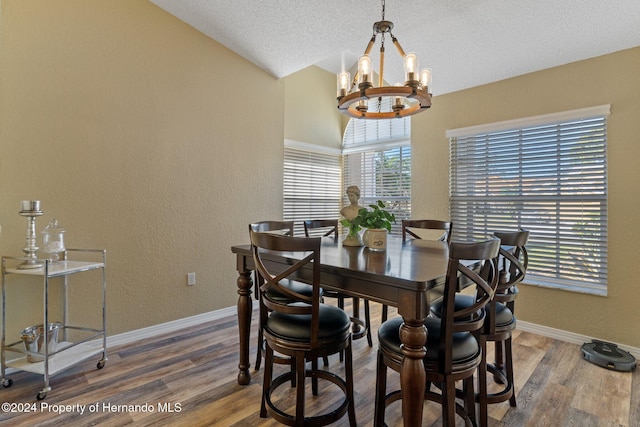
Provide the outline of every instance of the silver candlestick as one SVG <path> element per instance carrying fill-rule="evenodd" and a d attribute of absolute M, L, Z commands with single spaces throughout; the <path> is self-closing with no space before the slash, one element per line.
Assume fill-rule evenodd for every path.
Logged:
<path fill-rule="evenodd" d="M 21 201 L 21 209 L 19 214 L 28 218 L 28 224 L 26 238 L 26 243 L 23 252 L 25 252 L 27 259 L 17 267 L 20 269 L 32 269 L 42 267 L 43 263 L 38 261 L 36 253 L 39 248 L 36 245 L 35 218 L 44 214 L 40 209 L 40 201 L 30 201 Z"/>

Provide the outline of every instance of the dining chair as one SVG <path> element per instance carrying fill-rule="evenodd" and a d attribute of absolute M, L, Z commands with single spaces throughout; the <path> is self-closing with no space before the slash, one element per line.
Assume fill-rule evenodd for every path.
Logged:
<path fill-rule="evenodd" d="M 364 312 L 365 318 L 363 322 L 359 315 L 359 297 L 352 297 L 353 316 L 351 318 L 352 324 L 352 339 L 356 340 L 366 336 L 369 347 L 373 346 L 371 333 L 370 312 L 370 307 L 368 299 L 364 299 Z M 313 235 L 324 237 L 332 236 L 336 241 L 338 238 L 338 219 L 333 220 L 323 219 L 321 220 L 306 220 L 303 222 L 304 226 L 305 236 L 309 237 Z M 344 309 L 344 300 L 350 297 L 338 291 L 329 291 L 325 289 L 323 297 L 336 298 L 338 303 L 338 308 Z M 342 360 L 342 353 L 339 358 Z"/>
<path fill-rule="evenodd" d="M 412 239 L 426 239 L 426 233 L 420 233 L 419 230 L 428 231 L 440 231 L 442 232 L 437 239 L 430 239 L 445 241 L 448 245 L 451 241 L 452 231 L 452 222 L 432 219 L 404 219 L 402 222 L 402 241 L 405 242 Z M 381 314 L 381 322 L 387 321 L 388 316 L 388 307 L 383 304 Z"/>
<path fill-rule="evenodd" d="M 530 231 L 524 230 L 513 232 L 497 232 L 493 234 L 501 240 L 501 245 L 499 257 L 499 284 L 495 295 L 487 310 L 487 318 L 482 334 L 487 342 L 494 342 L 494 363 L 488 363 L 478 369 L 485 370 L 492 374 L 495 382 L 504 386 L 501 390 L 494 393 L 487 393 L 487 387 L 481 388 L 476 400 L 479 402 L 480 426 L 488 426 L 488 405 L 503 402 L 508 400 L 511 407 L 517 407 L 515 391 L 512 348 L 512 331 L 516 328 L 515 301 L 519 291 L 517 286 L 525 278 L 528 265 L 528 255 L 526 247 Z"/>
<path fill-rule="evenodd" d="M 267 220 L 265 221 L 256 222 L 249 225 L 249 230 L 256 232 L 265 232 L 285 235 L 290 236 L 294 235 L 294 221 Z M 255 366 L 255 370 L 259 370 L 260 368 L 263 355 L 263 346 L 264 340 L 262 331 L 262 327 L 259 320 L 258 331 L 258 341 Z M 255 269 L 253 278 L 254 286 L 254 294 L 256 299 L 259 299 L 260 287 L 260 277 Z M 297 292 L 310 294 L 311 290 L 306 284 L 297 289 Z M 277 359 L 279 364 L 280 363 L 286 364 L 291 363 L 287 360 L 281 359 Z"/>
<path fill-rule="evenodd" d="M 250 238 L 255 267 L 261 277 L 260 296 L 261 313 L 269 313 L 263 326 L 266 348 L 265 365 L 260 417 L 266 418 L 268 414 L 283 424 L 300 426 L 305 425 L 324 426 L 335 422 L 348 413 L 349 425 L 356 426 L 350 323 L 348 314 L 337 307 L 321 303 L 320 270 L 320 256 L 321 238 L 292 237 L 251 231 Z M 311 390 L 313 395 L 318 395 L 318 381 L 324 380 L 336 385 L 342 392 L 341 398 L 327 412 L 311 416 L 305 416 L 305 379 L 311 377 Z M 319 369 L 317 359 L 341 352 L 345 352 L 344 378 L 330 372 Z M 285 411 L 286 399 L 275 398 L 276 389 L 289 381 L 296 386 L 295 414 Z M 273 379 L 274 352 L 286 355 L 295 361 L 295 370 L 286 372 Z M 277 267 L 262 257 L 267 253 L 284 253 L 291 258 L 290 264 Z M 291 284 L 303 279 L 312 289 L 311 295 L 299 294 Z M 306 361 L 311 361 L 311 369 L 307 369 Z"/>
<path fill-rule="evenodd" d="M 494 363 L 483 363 L 478 370 L 479 388 L 476 400 L 479 404 L 479 425 L 488 426 L 488 405 L 503 402 L 509 400 L 511 406 L 516 407 L 512 350 L 512 331 L 516 328 L 515 302 L 518 292 L 517 285 L 524 279 L 528 265 L 528 254 L 525 246 L 528 241 L 529 232 L 524 230 L 513 232 L 497 232 L 493 234 L 502 241 L 496 262 L 499 273 L 499 280 L 496 292 L 494 297 L 487 307 L 485 324 L 482 330 L 484 349 L 486 353 L 486 342 L 494 342 Z M 469 307 L 473 302 L 473 296 L 458 293 L 455 298 L 455 304 L 460 307 Z M 500 384 L 499 391 L 488 393 L 487 372 L 491 373 L 495 383 Z M 442 303 L 438 302 L 432 306 L 431 311 L 434 316 L 440 317 L 443 309 Z"/>
<path fill-rule="evenodd" d="M 447 427 L 456 425 L 455 414 L 459 415 L 467 426 L 475 426 L 475 406 L 474 375 L 478 366 L 484 362 L 486 356 L 482 349 L 481 331 L 485 318 L 485 308 L 494 296 L 498 282 L 495 259 L 499 252 L 500 240 L 496 238 L 485 242 L 473 243 L 451 243 L 449 247 L 449 257 L 442 302 L 442 318 L 428 317 L 423 321 L 427 331 L 426 355 L 424 359 L 424 366 L 426 378 L 424 399 L 441 403 L 442 425 Z M 400 373 L 403 357 L 400 335 L 403 318 L 396 317 L 383 323 L 378 330 L 379 346 L 377 360 L 377 373 L 375 403 L 374 426 L 383 426 L 386 406 L 402 398 L 401 390 L 396 390 L 387 394 L 387 366 Z M 465 307 L 456 307 L 455 300 L 459 278 L 463 278 L 475 284 L 477 291 L 472 305 Z M 463 406 L 456 401 L 456 381 L 463 381 L 460 396 L 463 400 Z M 431 390 L 426 384 L 433 384 L 438 386 L 440 393 Z M 469 268 L 467 261 L 473 261 Z"/>

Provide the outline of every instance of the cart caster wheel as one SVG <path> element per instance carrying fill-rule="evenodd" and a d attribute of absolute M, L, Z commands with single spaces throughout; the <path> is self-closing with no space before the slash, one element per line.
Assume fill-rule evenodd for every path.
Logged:
<path fill-rule="evenodd" d="M 3 387 L 7 388 L 11 386 L 13 384 L 13 380 L 11 379 L 4 379 L 2 382 Z"/>
<path fill-rule="evenodd" d="M 105 360 L 100 360 L 97 364 L 97 369 L 101 369 L 105 366 L 106 362 Z"/>
<path fill-rule="evenodd" d="M 43 391 L 39 392 L 37 396 L 37 400 L 40 400 L 38 401 L 45 399 L 47 394 L 46 392 L 41 392 Z"/>

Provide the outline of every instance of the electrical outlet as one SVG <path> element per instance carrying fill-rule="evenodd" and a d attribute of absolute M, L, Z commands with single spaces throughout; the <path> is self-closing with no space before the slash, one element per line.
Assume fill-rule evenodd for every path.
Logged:
<path fill-rule="evenodd" d="M 194 272 L 187 274 L 187 284 L 188 286 L 192 286 L 196 284 L 196 273 Z"/>

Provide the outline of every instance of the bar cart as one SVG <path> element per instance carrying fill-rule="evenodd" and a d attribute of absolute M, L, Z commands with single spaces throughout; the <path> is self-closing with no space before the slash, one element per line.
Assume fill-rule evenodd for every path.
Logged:
<path fill-rule="evenodd" d="M 51 389 L 49 382 L 50 377 L 68 368 L 97 354 L 102 353 L 102 357 L 97 364 L 98 369 L 104 368 L 107 360 L 106 337 L 106 249 L 65 249 L 61 261 L 52 261 L 48 259 L 36 260 L 39 267 L 25 266 L 25 262 L 34 263 L 33 259 L 2 256 L 2 329 L 0 359 L 1 363 L 1 382 L 4 387 L 10 387 L 14 381 L 6 376 L 6 368 L 41 374 L 44 378 L 44 387 L 37 394 L 37 400 L 43 400 Z M 6 289 L 9 285 L 7 279 L 12 275 L 28 275 L 43 278 L 43 321 L 44 337 L 41 341 L 40 350 L 36 352 L 24 344 L 23 340 L 6 344 L 6 316 L 7 310 Z M 101 311 L 101 328 L 92 328 L 84 326 L 69 325 L 69 281 L 71 276 L 94 270 L 101 270 Z M 49 298 L 50 286 L 62 285 L 62 320 L 59 330 L 62 334 L 62 339 L 54 344 L 49 342 L 48 328 L 52 323 L 49 317 Z M 51 278 L 62 277 L 62 283 L 50 283 Z M 11 353 L 15 356 L 8 360 L 7 353 Z M 75 339 L 67 339 L 70 331 Z M 91 260 L 87 261 L 74 260 L 74 258 Z M 82 282 L 82 286 L 88 285 Z"/>

